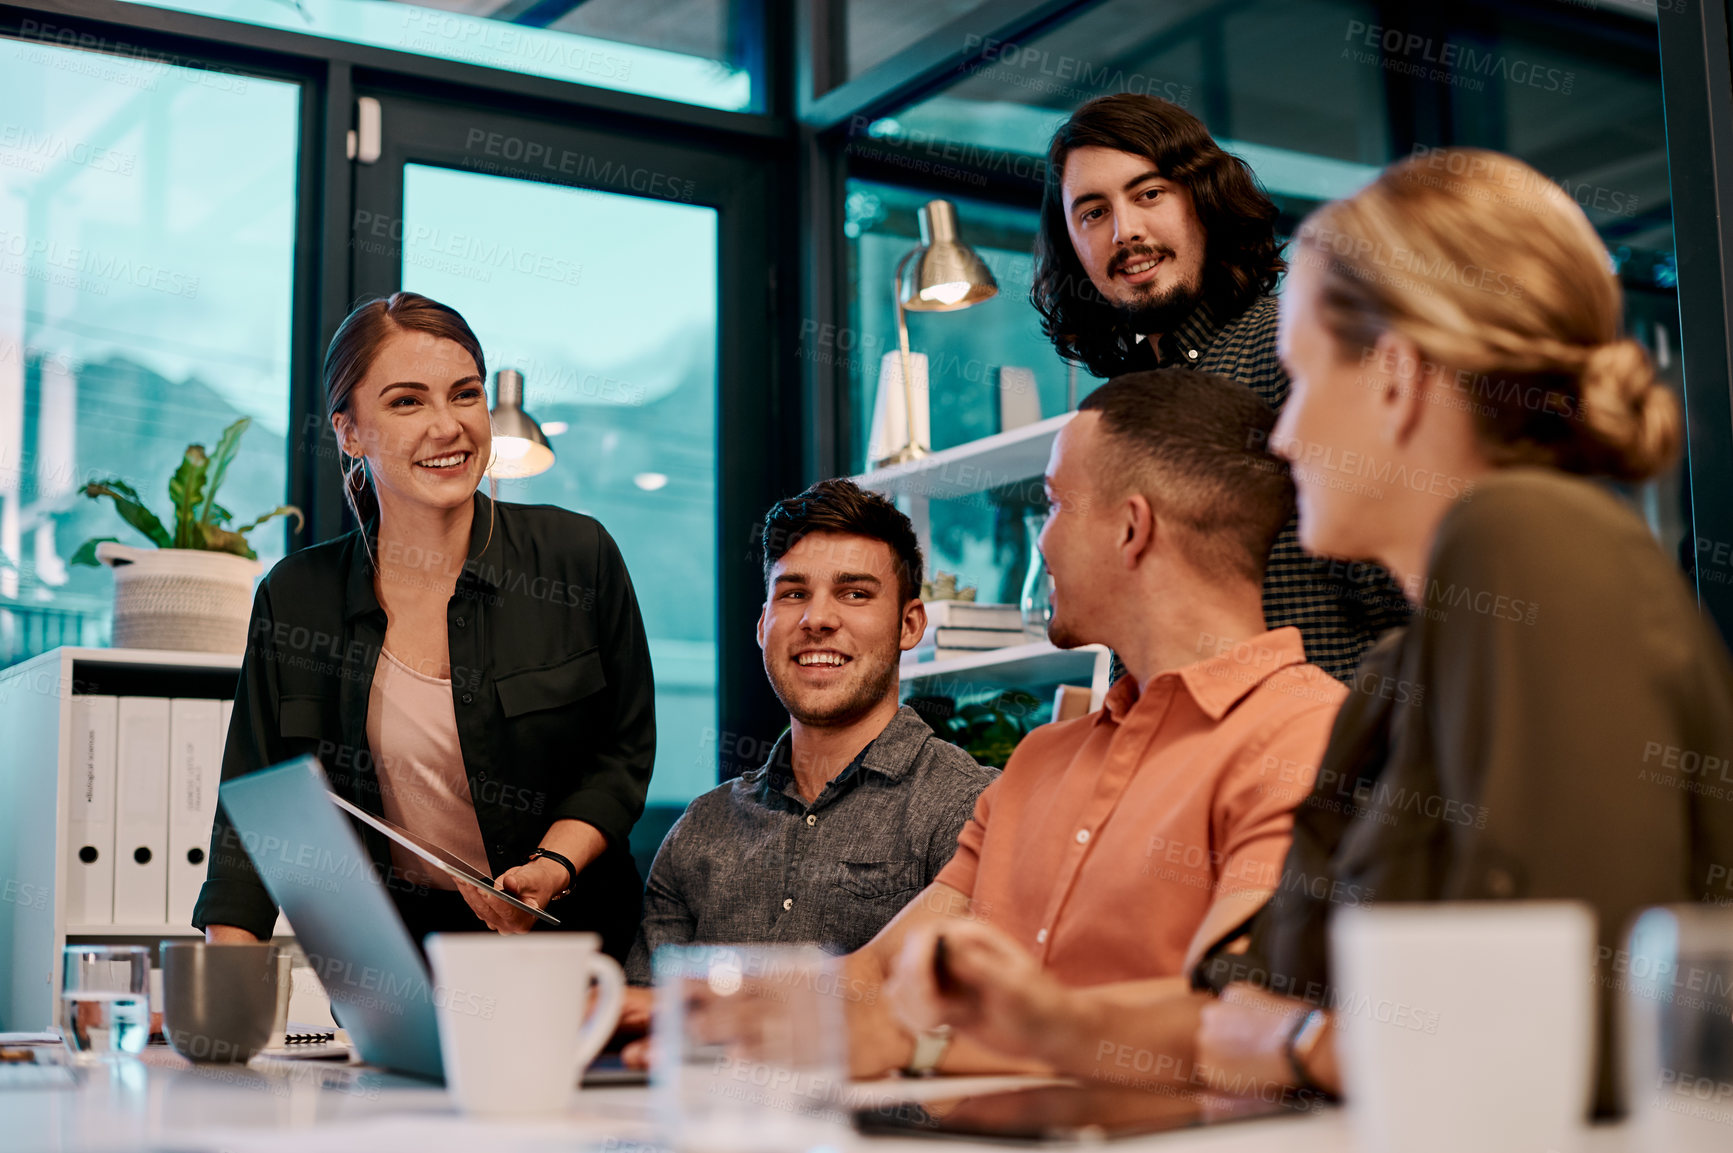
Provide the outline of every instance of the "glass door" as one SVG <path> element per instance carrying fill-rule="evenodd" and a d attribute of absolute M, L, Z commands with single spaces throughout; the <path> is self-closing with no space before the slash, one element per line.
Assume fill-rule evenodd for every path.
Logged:
<path fill-rule="evenodd" d="M 763 593 L 750 553 L 751 529 L 770 500 L 776 448 L 769 424 L 769 224 L 762 166 L 714 149 L 645 142 L 626 135 L 380 93 L 379 158 L 356 166 L 352 256 L 357 300 L 406 288 L 455 307 L 478 333 L 491 375 L 510 367 L 524 375 L 524 406 L 548 435 L 556 463 L 538 477 L 498 482 L 503 501 L 556 504 L 596 516 L 619 542 L 636 586 L 652 647 L 657 693 L 658 751 L 643 839 L 659 842 L 656 824 L 717 781 L 722 734 L 740 728 L 723 720 L 763 703 L 762 676 L 720 684 L 719 669 L 755 670 L 759 663 L 751 626 Z"/>

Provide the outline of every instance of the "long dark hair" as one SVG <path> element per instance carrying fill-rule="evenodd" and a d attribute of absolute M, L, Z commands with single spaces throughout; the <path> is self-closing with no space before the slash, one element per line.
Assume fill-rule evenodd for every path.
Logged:
<path fill-rule="evenodd" d="M 1219 315 L 1238 312 L 1256 296 L 1271 292 L 1285 267 L 1275 235 L 1276 208 L 1244 161 L 1222 150 L 1199 119 L 1173 103 L 1149 95 L 1115 94 L 1084 103 L 1056 132 L 1050 144 L 1035 252 L 1035 270 L 1030 299 L 1043 318 L 1043 329 L 1062 357 L 1081 363 L 1097 376 L 1111 377 L 1127 370 L 1136 334 L 1129 331 L 1116 308 L 1093 285 L 1069 239 L 1061 187 L 1066 160 L 1075 148 L 1099 146 L 1149 158 L 1164 177 L 1187 188 L 1206 237 L 1202 298 Z"/>
<path fill-rule="evenodd" d="M 354 390 L 365 377 L 383 343 L 399 331 L 417 331 L 457 343 L 473 358 L 479 377 L 486 379 L 485 360 L 479 341 L 458 311 L 417 293 L 399 291 L 388 297 L 369 300 L 356 307 L 342 322 L 330 342 L 324 364 L 324 379 L 327 396 L 327 423 L 338 412 L 348 413 Z M 363 528 L 379 514 L 378 500 L 362 459 L 353 458 L 343 466 L 345 498 L 359 525 Z"/>

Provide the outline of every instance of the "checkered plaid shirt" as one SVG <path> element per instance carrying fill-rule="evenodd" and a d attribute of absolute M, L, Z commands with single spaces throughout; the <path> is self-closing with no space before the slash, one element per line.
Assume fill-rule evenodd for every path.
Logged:
<path fill-rule="evenodd" d="M 1292 625 L 1300 630 L 1308 659 L 1341 680 L 1349 680 L 1361 656 L 1382 631 L 1408 623 L 1409 608 L 1400 591 L 1381 567 L 1371 564 L 1349 563 L 1311 556 L 1299 547 L 1296 518 L 1283 527 L 1267 563 L 1263 597 L 1266 622 L 1271 629 Z M 1156 342 L 1152 353 L 1146 342 L 1132 355 L 1129 369 L 1181 366 L 1224 375 L 1244 383 L 1279 412 L 1288 394 L 1289 382 L 1276 354 L 1277 302 L 1274 296 L 1261 296 L 1236 317 L 1219 322 L 1208 304 L 1200 305 L 1185 322 Z"/>

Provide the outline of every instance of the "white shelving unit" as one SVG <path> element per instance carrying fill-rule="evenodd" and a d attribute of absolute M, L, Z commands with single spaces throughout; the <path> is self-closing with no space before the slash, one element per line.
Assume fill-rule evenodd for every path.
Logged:
<path fill-rule="evenodd" d="M 67 874 L 65 852 L 69 812 L 71 700 L 74 693 L 232 698 L 242 656 L 153 650 L 61 647 L 0 672 L 0 910 L 0 1031 L 35 1031 L 54 1022 L 61 950 L 69 938 L 84 940 L 126 939 L 136 943 L 198 934 L 189 925 L 70 925 L 66 911 Z"/>
<path fill-rule="evenodd" d="M 874 470 L 853 479 L 861 486 L 893 497 L 926 500 L 963 498 L 999 486 L 1043 475 L 1049 458 L 1052 442 L 1061 428 L 1076 414 L 1068 413 L 944 450 L 914 461 Z"/>
<path fill-rule="evenodd" d="M 914 525 L 923 550 L 931 555 L 930 501 L 960 499 L 1044 475 L 1056 434 L 1076 414 L 1068 413 L 938 452 L 918 460 L 877 469 L 853 478 L 862 487 L 894 499 Z M 904 695 L 1042 686 L 1089 684 L 1092 706 L 1098 708 L 1106 692 L 1112 653 L 1101 645 L 1063 651 L 1043 640 L 941 661 L 902 664 L 901 677 Z"/>
<path fill-rule="evenodd" d="M 943 692 L 941 686 L 952 681 L 971 688 L 1011 688 L 1050 684 L 1089 684 L 1095 706 L 1108 688 L 1105 682 L 1111 663 L 1110 649 L 1095 645 L 1064 651 L 1043 640 L 1024 644 L 941 661 L 903 663 L 900 675 L 903 686 L 917 694 Z"/>

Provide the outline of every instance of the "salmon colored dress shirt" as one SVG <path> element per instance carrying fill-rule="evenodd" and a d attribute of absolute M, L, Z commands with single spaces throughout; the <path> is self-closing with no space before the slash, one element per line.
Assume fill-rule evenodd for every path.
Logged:
<path fill-rule="evenodd" d="M 1210 655 L 1198 663 L 1157 675 L 1140 697 L 1135 679 L 1124 675 L 1109 689 L 1103 708 L 1085 717 L 1040 727 L 1021 741 L 1000 778 L 982 792 L 952 859 L 935 880 L 971 896 L 976 916 L 1011 934 L 1065 984 L 1083 985 L 1181 975 L 1194 938 L 1218 899 L 1240 906 L 1223 935 L 1277 887 L 1291 838 L 1292 811 L 1309 792 L 1346 688 L 1318 667 L 1306 663 L 1299 630 L 1283 627 Z"/>

